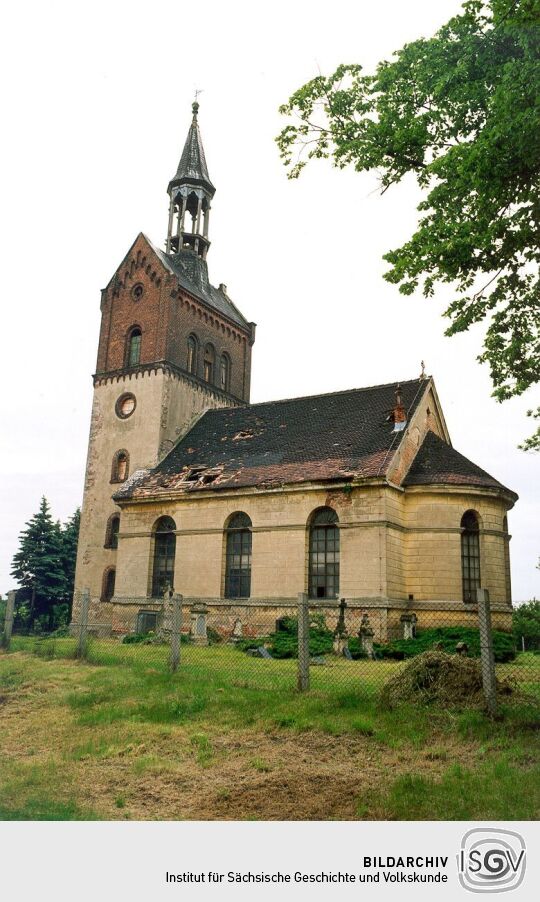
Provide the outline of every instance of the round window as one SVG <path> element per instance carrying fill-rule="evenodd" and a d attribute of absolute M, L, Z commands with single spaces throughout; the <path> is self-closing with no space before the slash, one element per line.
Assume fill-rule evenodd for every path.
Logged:
<path fill-rule="evenodd" d="M 133 413 L 136 407 L 136 399 L 134 395 L 130 393 L 125 393 L 119 397 L 116 403 L 116 413 L 119 418 L 126 419 Z"/>
<path fill-rule="evenodd" d="M 132 287 L 131 291 L 131 295 L 133 299 L 137 301 L 140 300 L 143 295 L 144 291 L 144 287 L 142 283 L 138 282 Z"/>

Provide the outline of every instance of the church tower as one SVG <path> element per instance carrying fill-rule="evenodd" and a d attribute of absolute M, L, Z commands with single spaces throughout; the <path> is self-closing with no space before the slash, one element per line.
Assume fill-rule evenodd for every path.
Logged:
<path fill-rule="evenodd" d="M 154 466 L 167 453 L 206 409 L 249 404 L 252 347 L 255 337 L 255 324 L 246 320 L 229 297 L 224 283 L 215 288 L 209 281 L 207 263 L 210 206 L 216 190 L 210 180 L 198 123 L 198 103 L 194 103 L 192 121 L 177 170 L 167 189 L 170 201 L 165 252 L 154 246 L 144 234 L 140 233 L 104 290 L 101 299 L 101 325 L 98 350 L 76 572 L 73 619 L 76 623 L 82 590 L 89 589 L 91 598 L 90 621 L 94 630 L 105 635 L 111 631 L 116 580 L 116 560 L 122 536 L 121 512 L 111 497 L 137 471 Z"/>

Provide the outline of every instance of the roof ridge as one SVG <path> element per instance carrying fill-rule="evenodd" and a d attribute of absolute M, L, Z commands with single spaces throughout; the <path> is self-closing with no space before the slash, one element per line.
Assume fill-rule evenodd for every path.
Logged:
<path fill-rule="evenodd" d="M 402 381 L 393 381 L 386 383 L 340 390 L 332 392 L 326 392 L 313 395 L 305 395 L 258 402 L 239 405 L 241 407 L 246 407 L 253 408 L 267 405 L 307 400 L 354 393 L 388 388 L 392 386 L 403 385 L 410 385 L 421 382 L 427 382 L 431 380 L 431 376 L 425 379 L 414 379 Z M 217 408 L 206 411 L 209 413 L 222 411 L 229 408 Z"/>

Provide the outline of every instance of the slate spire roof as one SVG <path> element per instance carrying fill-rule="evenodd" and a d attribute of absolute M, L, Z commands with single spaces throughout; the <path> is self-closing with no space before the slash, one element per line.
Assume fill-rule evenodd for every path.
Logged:
<path fill-rule="evenodd" d="M 433 432 L 429 431 L 425 436 L 422 444 L 403 482 L 404 486 L 436 484 L 492 488 L 504 491 L 517 500 L 517 495 L 485 471 L 454 449 Z"/>
<path fill-rule="evenodd" d="M 200 132 L 197 118 L 199 105 L 196 101 L 192 104 L 193 116 L 184 147 L 178 166 L 177 171 L 169 186 L 179 186 L 183 184 L 200 184 L 206 188 L 212 196 L 216 191 L 210 179 Z"/>

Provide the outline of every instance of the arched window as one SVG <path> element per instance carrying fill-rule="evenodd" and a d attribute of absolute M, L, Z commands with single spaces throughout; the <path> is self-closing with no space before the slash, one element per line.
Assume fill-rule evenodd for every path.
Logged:
<path fill-rule="evenodd" d="M 138 365 L 140 361 L 142 334 L 140 327 L 134 327 L 129 331 L 126 349 L 126 366 L 130 367 Z"/>
<path fill-rule="evenodd" d="M 102 585 L 101 602 L 109 602 L 114 595 L 115 585 L 115 575 L 116 573 L 115 568 L 108 568 L 104 571 Z"/>
<path fill-rule="evenodd" d="M 191 334 L 188 338 L 187 345 L 187 369 L 189 373 L 196 374 L 198 365 L 198 342 L 195 335 Z"/>
<path fill-rule="evenodd" d="M 229 356 L 225 353 L 222 353 L 220 360 L 220 388 L 224 391 L 229 391 L 230 385 L 230 372 L 231 368 Z"/>
<path fill-rule="evenodd" d="M 112 483 L 124 482 L 128 478 L 129 472 L 129 456 L 126 450 L 120 450 L 114 455 L 112 467 L 111 478 Z"/>
<path fill-rule="evenodd" d="M 117 549 L 118 545 L 118 537 L 120 522 L 120 514 L 112 514 L 109 518 L 107 523 L 105 541 L 104 547 L 110 549 Z"/>
<path fill-rule="evenodd" d="M 312 518 L 309 531 L 309 596 L 313 598 L 336 598 L 339 591 L 339 536 L 338 517 L 335 511 L 330 508 L 326 507 L 316 511 Z"/>
<path fill-rule="evenodd" d="M 461 520 L 461 550 L 462 568 L 463 602 L 476 602 L 476 589 L 481 586 L 480 563 L 479 526 L 477 514 L 470 509 L 463 516 Z"/>
<path fill-rule="evenodd" d="M 251 560 L 252 546 L 251 519 L 244 513 L 238 512 L 231 517 L 226 528 L 226 559 L 225 582 L 225 598 L 249 598 L 251 590 Z"/>
<path fill-rule="evenodd" d="M 174 575 L 176 544 L 176 537 L 175 533 L 176 527 L 175 521 L 170 517 L 164 516 L 157 521 L 154 528 L 154 540 L 152 582 L 152 597 L 162 597 L 167 590 L 174 590 Z"/>
<path fill-rule="evenodd" d="M 215 350 L 212 344 L 208 343 L 205 348 L 204 355 L 204 380 L 212 384 L 214 381 Z"/>

